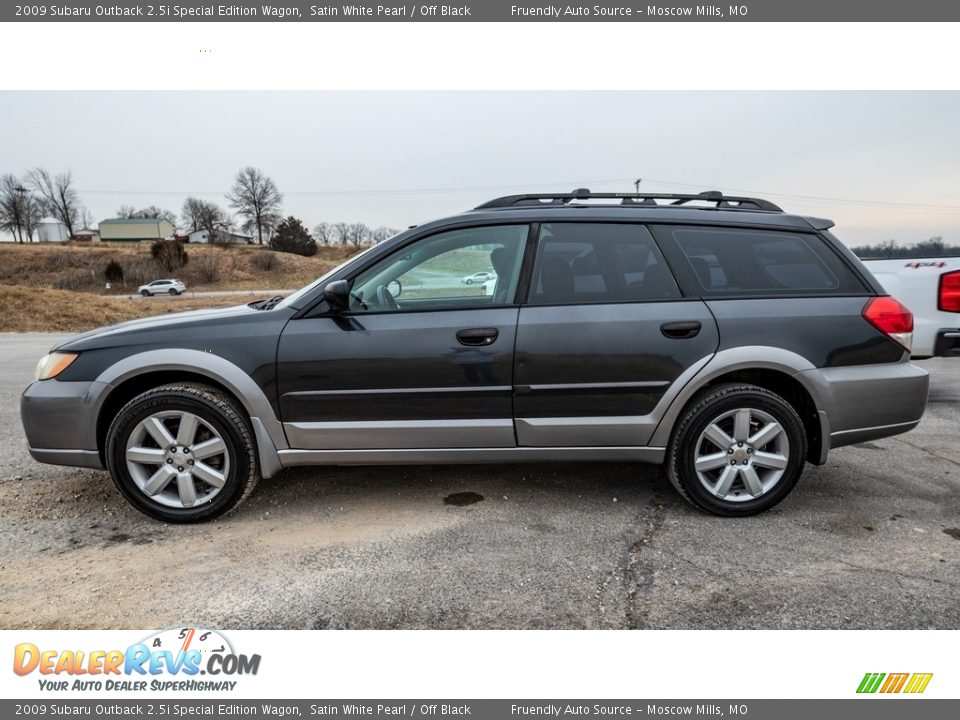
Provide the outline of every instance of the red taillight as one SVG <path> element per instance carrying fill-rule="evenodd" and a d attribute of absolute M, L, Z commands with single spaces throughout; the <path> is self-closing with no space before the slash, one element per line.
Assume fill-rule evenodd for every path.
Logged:
<path fill-rule="evenodd" d="M 940 275 L 938 295 L 938 309 L 942 311 L 953 312 L 960 312 L 960 271 L 955 271 Z"/>
<path fill-rule="evenodd" d="M 862 310 L 863 317 L 875 327 L 909 351 L 912 345 L 913 316 L 910 310 L 890 296 L 873 297 Z"/>

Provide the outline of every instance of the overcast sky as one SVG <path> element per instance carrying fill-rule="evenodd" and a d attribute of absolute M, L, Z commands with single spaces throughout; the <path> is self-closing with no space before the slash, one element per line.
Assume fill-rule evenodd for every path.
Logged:
<path fill-rule="evenodd" d="M 960 245 L 960 92 L 655 92 L 496 92 L 355 92 L 237 93 L 215 92 L 0 92 L 0 173 L 22 173 L 35 166 L 72 171 L 82 200 L 98 221 L 113 216 L 119 205 L 157 205 L 178 212 L 188 193 L 221 202 L 240 166 L 255 165 L 272 177 L 284 196 L 284 212 L 301 218 L 309 228 L 321 221 L 357 221 L 400 228 L 466 209 L 498 195 L 535 190 L 564 191 L 583 186 L 599 191 L 631 191 L 636 177 L 648 191 L 687 192 L 714 189 L 763 195 L 793 212 L 834 218 L 839 236 L 851 245 L 893 238 L 908 243 L 936 235 Z"/>

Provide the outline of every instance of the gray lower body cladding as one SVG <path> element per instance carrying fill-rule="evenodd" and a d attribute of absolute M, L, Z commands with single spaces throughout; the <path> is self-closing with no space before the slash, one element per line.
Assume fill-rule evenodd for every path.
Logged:
<path fill-rule="evenodd" d="M 40 462 L 97 469 L 103 469 L 96 438 L 97 416 L 102 398 L 111 386 L 98 382 L 66 382 L 50 380 L 31 383 L 21 397 L 21 417 L 31 456 Z"/>
<path fill-rule="evenodd" d="M 834 448 L 906 432 L 914 428 L 920 421 L 926 406 L 929 384 L 928 372 L 907 362 L 816 369 L 799 372 L 797 376 L 811 391 L 818 408 L 826 417 L 829 423 L 830 448 Z"/>
<path fill-rule="evenodd" d="M 711 362 L 702 372 L 700 364 L 693 368 L 682 392 L 675 387 L 656 414 L 621 419 L 637 421 L 632 433 L 622 426 L 605 447 L 597 437 L 591 437 L 593 447 L 578 447 L 567 426 L 577 419 L 565 418 L 563 442 L 545 443 L 540 447 L 485 444 L 492 438 L 477 438 L 476 447 L 432 447 L 428 437 L 420 436 L 421 443 L 384 447 L 363 447 L 364 442 L 326 444 L 326 449 L 296 446 L 292 449 L 277 447 L 261 418 L 252 417 L 264 476 L 269 477 L 285 466 L 317 464 L 416 464 L 438 462 L 493 462 L 561 460 L 621 460 L 662 462 L 665 443 L 652 431 L 656 426 L 666 439 L 675 413 L 701 384 L 732 366 L 726 363 Z M 907 432 L 918 424 L 925 409 L 929 379 L 925 371 L 906 362 L 826 368 L 806 368 L 793 374 L 809 391 L 820 412 L 822 428 L 831 448 Z M 65 382 L 57 381 L 33 382 L 24 393 L 21 402 L 21 413 L 31 455 L 40 462 L 97 469 L 103 468 L 96 435 L 97 418 L 103 399 L 112 386 L 101 382 Z M 307 437 L 317 430 L 308 426 L 300 429 Z M 342 436 L 346 427 L 325 429 Z M 277 423 L 272 416 L 266 422 Z"/>

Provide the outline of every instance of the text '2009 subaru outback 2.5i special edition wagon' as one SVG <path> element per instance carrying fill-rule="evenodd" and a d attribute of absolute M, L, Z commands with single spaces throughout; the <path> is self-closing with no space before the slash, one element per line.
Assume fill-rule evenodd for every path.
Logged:
<path fill-rule="evenodd" d="M 908 431 L 917 425 L 925 408 L 929 376 L 908 361 L 913 316 L 879 286 L 851 252 L 829 233 L 830 221 L 789 215 L 767 201 L 708 193 L 697 195 L 593 194 L 583 189 L 569 194 L 512 196 L 493 200 L 472 211 L 408 230 L 352 259 L 295 294 L 228 309 L 184 313 L 119 324 L 70 339 L 44 357 L 22 399 L 22 416 L 31 454 L 41 462 L 109 470 L 121 493 L 139 510 L 166 521 L 199 521 L 222 515 L 248 496 L 258 480 L 291 466 L 554 461 L 630 461 L 662 463 L 680 494 L 696 506 L 724 516 L 750 515 L 775 506 L 793 489 L 805 463 L 824 464 L 829 449 Z M 462 278 L 486 270 L 494 279 L 480 286 L 463 284 Z"/>

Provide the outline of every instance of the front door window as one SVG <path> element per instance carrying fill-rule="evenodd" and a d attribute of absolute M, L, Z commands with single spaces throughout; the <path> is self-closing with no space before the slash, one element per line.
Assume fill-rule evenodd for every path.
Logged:
<path fill-rule="evenodd" d="M 351 287 L 350 311 L 355 313 L 484 308 L 513 305 L 528 231 L 527 225 L 503 225 L 460 229 L 441 233 L 424 238 L 392 254 L 361 273 Z"/>

